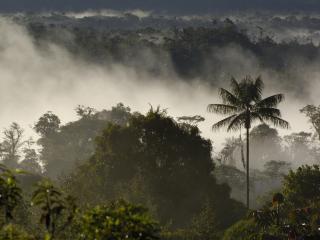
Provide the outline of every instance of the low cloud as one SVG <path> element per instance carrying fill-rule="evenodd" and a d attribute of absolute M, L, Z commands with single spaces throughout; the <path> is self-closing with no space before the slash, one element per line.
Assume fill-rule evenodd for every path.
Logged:
<path fill-rule="evenodd" d="M 0 41 L 0 128 L 6 127 L 13 121 L 20 123 L 28 129 L 27 134 L 31 134 L 30 126 L 45 112 L 51 110 L 61 117 L 64 123 L 76 119 L 76 115 L 73 109 L 79 104 L 90 106 L 98 109 L 109 108 L 119 102 L 123 102 L 135 111 L 146 112 L 149 108 L 149 103 L 155 106 L 159 105 L 167 109 L 169 114 L 175 117 L 190 115 L 203 115 L 207 120 L 199 125 L 205 137 L 211 138 L 216 146 L 220 147 L 226 136 L 232 136 L 224 131 L 212 132 L 210 126 L 221 117 L 206 113 L 206 104 L 218 102 L 217 89 L 213 89 L 206 82 L 199 79 L 189 82 L 185 82 L 174 74 L 163 76 L 155 77 L 128 67 L 114 64 L 103 66 L 89 63 L 81 59 L 77 59 L 65 49 L 49 42 L 46 49 L 39 48 L 24 27 L 18 25 L 2 17 L 0 21 L 0 30 L 2 34 Z M 231 75 L 240 78 L 248 74 L 256 75 L 261 74 L 266 84 L 266 94 L 282 92 L 286 94 L 287 98 L 286 102 L 280 106 L 283 113 L 283 117 L 291 123 L 292 131 L 310 130 L 306 119 L 298 110 L 308 103 L 317 103 L 319 96 L 316 86 L 319 86 L 319 67 L 316 63 L 311 66 L 304 65 L 295 70 L 301 77 L 301 86 L 289 86 L 290 82 L 282 80 L 281 76 L 277 75 L 273 72 L 261 68 L 257 65 L 254 55 L 236 46 L 231 46 L 224 49 L 217 50 L 215 54 L 224 64 L 223 69 L 216 70 L 221 72 L 219 85 L 226 88 Z M 299 88 L 309 94 L 297 97 L 297 92 Z M 281 131 L 281 134 L 287 134 L 291 131 Z"/>

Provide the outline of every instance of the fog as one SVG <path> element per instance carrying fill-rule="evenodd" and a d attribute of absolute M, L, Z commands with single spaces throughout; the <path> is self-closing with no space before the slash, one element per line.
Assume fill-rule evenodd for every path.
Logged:
<path fill-rule="evenodd" d="M 217 91 L 199 79 L 187 83 L 172 73 L 168 73 L 165 78 L 160 76 L 156 78 L 140 71 L 113 64 L 107 66 L 95 65 L 73 57 L 67 50 L 50 42 L 47 49 L 39 49 L 24 27 L 18 25 L 2 17 L 0 23 L 1 36 L 0 41 L 0 106 L 1 110 L 0 121 L 0 128 L 4 128 L 14 121 L 19 123 L 26 128 L 26 135 L 34 135 L 31 129 L 32 124 L 44 113 L 50 110 L 57 114 L 64 123 L 77 119 L 74 109 L 78 104 L 94 107 L 98 110 L 107 109 L 119 102 L 129 105 L 133 111 L 146 112 L 152 106 L 160 106 L 168 111 L 169 115 L 176 117 L 187 115 L 203 115 L 207 120 L 199 125 L 204 136 L 212 139 L 216 150 L 220 148 L 226 136 L 238 135 L 238 133 L 227 134 L 226 131 L 212 132 L 210 125 L 221 118 L 217 115 L 207 114 L 206 109 L 207 104 L 218 102 Z M 262 69 L 257 66 L 254 56 L 235 46 L 215 51 L 225 63 L 225 67 L 221 70 L 220 85 L 227 88 L 230 77 L 234 76 L 240 78 L 248 74 L 256 76 L 261 74 L 266 84 L 265 95 L 282 92 L 286 94 L 286 100 L 280 107 L 283 113 L 283 118 L 289 120 L 292 129 L 279 131 L 283 135 L 295 131 L 310 131 L 310 126 L 305 117 L 299 112 L 300 108 L 307 104 L 317 104 L 319 94 L 317 90 L 320 86 L 319 77 L 319 64 L 316 63 L 312 66 L 293 65 L 292 71 L 296 71 L 301 80 L 301 86 L 291 86 L 289 81 L 283 81 L 281 77 L 272 72 Z"/>
<path fill-rule="evenodd" d="M 126 14 L 131 14 L 140 18 L 142 18 L 147 17 L 151 15 L 152 11 L 144 11 L 140 9 L 129 10 L 125 11 L 120 11 L 109 9 L 103 9 L 99 10 L 89 10 L 85 11 L 75 12 L 70 11 L 65 13 L 65 15 L 69 17 L 73 17 L 78 19 L 92 17 L 117 17 L 122 18 L 120 17 L 125 17 Z"/>

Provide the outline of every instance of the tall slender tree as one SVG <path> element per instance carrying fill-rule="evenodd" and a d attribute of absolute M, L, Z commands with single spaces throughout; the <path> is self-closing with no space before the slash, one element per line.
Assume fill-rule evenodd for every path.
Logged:
<path fill-rule="evenodd" d="M 215 113 L 229 116 L 213 125 L 211 129 L 216 130 L 226 126 L 228 131 L 234 130 L 238 130 L 242 127 L 246 128 L 247 148 L 246 164 L 247 180 L 247 208 L 249 209 L 250 205 L 249 200 L 250 193 L 249 180 L 249 149 L 249 133 L 253 122 L 258 120 L 263 123 L 270 123 L 277 127 L 289 128 L 289 123 L 281 118 L 281 114 L 280 110 L 276 108 L 278 104 L 284 100 L 284 94 L 279 94 L 273 95 L 263 99 L 262 96 L 262 92 L 264 88 L 264 83 L 260 77 L 253 79 L 249 76 L 247 76 L 239 82 L 232 78 L 230 84 L 231 92 L 221 87 L 219 90 L 219 94 L 222 100 L 223 104 L 208 104 L 207 111 Z"/>
<path fill-rule="evenodd" d="M 55 235 L 57 226 L 58 218 L 61 217 L 63 212 L 66 208 L 65 202 L 62 192 L 57 188 L 48 180 L 43 181 L 38 183 L 38 188 L 34 192 L 32 198 L 32 205 L 40 206 L 41 210 L 42 210 L 40 222 L 44 224 L 47 231 L 47 238 L 53 240 Z"/>

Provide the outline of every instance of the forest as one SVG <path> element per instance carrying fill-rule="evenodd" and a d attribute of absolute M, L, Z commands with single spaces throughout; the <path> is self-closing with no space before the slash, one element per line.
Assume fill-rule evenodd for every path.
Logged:
<path fill-rule="evenodd" d="M 72 87 L 83 84 L 81 79 L 68 83 L 68 77 L 93 77 L 92 72 L 98 72 L 108 79 L 113 72 L 104 72 L 111 68 L 119 69 L 133 79 L 131 84 L 98 85 L 104 98 L 95 98 L 94 81 L 85 82 L 85 92 L 80 92 L 80 99 L 97 99 L 99 106 L 110 106 L 106 101 L 113 102 L 112 92 L 123 91 L 130 96 L 110 107 L 100 108 L 79 102 L 63 116 L 48 108 L 39 116 L 32 110 L 37 107 L 13 91 L 13 96 L 28 106 L 17 109 L 32 118 L 32 124 L 19 123 L 6 109 L 11 123 L 2 130 L 0 146 L 0 240 L 125 240 L 149 240 L 153 239 L 174 240 L 251 240 L 320 239 L 320 112 L 317 71 L 320 47 L 312 39 L 292 38 L 286 41 L 271 35 L 262 28 L 257 33 L 243 28 L 244 24 L 227 18 L 208 22 L 192 21 L 151 20 L 164 25 L 149 23 L 152 27 L 117 28 L 120 21 L 141 22 L 136 15 L 129 14 L 106 27 L 104 20 L 111 24 L 114 19 L 84 18 L 79 22 L 60 14 L 53 15 L 60 21 L 52 22 L 52 17 L 27 15 L 0 18 L 0 28 L 6 37 L 0 40 L 0 71 L 5 79 L 9 75 L 5 70 L 21 65 L 23 81 L 14 83 L 26 90 L 40 96 L 37 101 L 44 105 L 51 101 L 60 105 L 67 105 L 68 97 L 58 94 L 62 89 L 73 98 Z M 184 88 L 178 92 L 175 80 L 192 87 L 186 104 L 196 100 L 192 92 L 202 84 L 214 97 L 210 101 L 197 105 L 192 114 L 176 115 L 163 102 L 149 103 L 147 112 L 132 106 L 135 98 L 150 92 L 155 95 L 167 84 L 179 97 Z M 317 23 L 317 18 L 288 18 L 273 18 L 284 27 Z M 304 131 L 294 128 L 296 119 L 283 114 L 290 103 L 300 117 L 308 121 Z M 39 82 L 33 82 L 28 78 L 37 76 L 33 72 L 48 78 L 41 80 L 60 101 L 54 102 Z M 225 136 L 219 148 L 217 133 L 223 129 L 234 134 Z M 144 79 L 136 93 L 134 78 Z M 89 27 L 101 21 L 103 27 Z M 76 116 L 73 120 L 63 120 L 69 115 Z M 156 84 L 154 89 L 147 88 L 148 84 Z M 59 60 L 66 70 L 60 71 Z M 298 106 L 292 103 L 293 99 L 300 101 Z M 203 127 L 206 122 L 210 125 L 209 129 Z M 86 75 L 81 69 L 90 69 Z M 58 78 L 59 84 L 51 83 Z M 19 57 L 22 52 L 27 58 Z M 199 112 L 208 114 L 203 117 Z"/>
<path fill-rule="evenodd" d="M 236 167 L 237 156 L 246 140 L 236 139 L 228 139 L 220 153 L 213 158 L 211 141 L 203 138 L 196 124 L 199 119 L 187 117 L 177 120 L 170 117 L 162 108 L 151 108 L 146 115 L 132 111 L 120 102 L 110 110 L 98 111 L 90 107 L 78 106 L 76 110 L 79 120 L 62 125 L 58 116 L 51 112 L 43 113 L 34 126 L 34 130 L 40 137 L 37 141 L 40 151 L 32 139 L 25 139 L 22 128 L 15 122 L 4 130 L 1 156 L 3 164 L 1 168 L 1 220 L 3 228 L 0 235 L 1 239 L 185 239 L 287 239 L 287 235 L 308 236 L 315 240 L 319 234 L 319 184 L 320 172 L 319 165 L 304 165 L 293 169 L 291 163 L 294 158 L 299 159 L 307 157 L 319 159 L 319 146 L 313 146 L 319 130 L 320 108 L 310 105 L 301 110 L 302 114 L 306 114 L 315 128 L 315 134 L 300 132 L 281 138 L 275 129 L 265 124 L 258 125 L 250 131 L 251 145 L 251 158 L 255 161 L 265 163 L 262 170 L 251 169 L 250 187 L 252 192 L 250 197 L 252 210 L 248 211 L 245 205 L 246 174 L 244 167 Z M 286 142 L 286 146 L 282 148 L 280 142 Z"/>

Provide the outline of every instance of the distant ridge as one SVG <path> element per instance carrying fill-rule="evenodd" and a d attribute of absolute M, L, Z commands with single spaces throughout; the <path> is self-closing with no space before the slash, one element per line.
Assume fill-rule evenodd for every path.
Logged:
<path fill-rule="evenodd" d="M 114 9 L 118 10 L 137 9 L 149 10 L 161 13 L 175 14 L 210 13 L 224 11 L 262 10 L 277 11 L 283 12 L 292 11 L 309 11 L 316 12 L 320 10 L 320 0 L 0 0 L 0 12 L 23 12 L 58 11 L 83 11 L 89 9 Z"/>

